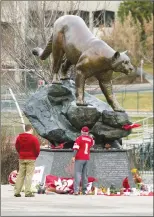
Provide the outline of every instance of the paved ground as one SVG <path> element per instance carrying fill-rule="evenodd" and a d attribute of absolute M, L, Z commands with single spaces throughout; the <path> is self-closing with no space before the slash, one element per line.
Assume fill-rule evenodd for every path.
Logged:
<path fill-rule="evenodd" d="M 143 197 L 133 196 L 129 197 L 129 196 L 122 197 L 88 196 L 84 196 L 62 195 L 38 195 L 37 193 L 35 198 L 24 198 L 24 194 L 22 198 L 13 198 L 13 187 L 6 185 L 1 185 L 1 216 L 61 216 L 153 216 L 153 197 Z"/>

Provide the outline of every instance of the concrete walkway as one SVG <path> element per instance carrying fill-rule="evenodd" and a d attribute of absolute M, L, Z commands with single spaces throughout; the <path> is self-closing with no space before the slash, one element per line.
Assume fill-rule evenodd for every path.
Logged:
<path fill-rule="evenodd" d="M 146 197 L 132 196 L 109 197 L 105 196 L 88 196 L 58 195 L 38 195 L 37 193 L 35 198 L 25 198 L 23 194 L 21 198 L 17 198 L 13 197 L 13 187 L 8 185 L 1 185 L 1 216 L 153 216 L 153 197 L 149 196 Z"/>

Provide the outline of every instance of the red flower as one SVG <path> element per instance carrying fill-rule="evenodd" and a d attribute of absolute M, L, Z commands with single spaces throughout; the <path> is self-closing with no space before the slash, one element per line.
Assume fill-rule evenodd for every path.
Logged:
<path fill-rule="evenodd" d="M 141 126 L 141 124 L 136 124 L 134 123 L 130 125 L 128 124 L 126 124 L 122 126 L 122 129 L 129 130 L 133 128 L 136 128 Z"/>

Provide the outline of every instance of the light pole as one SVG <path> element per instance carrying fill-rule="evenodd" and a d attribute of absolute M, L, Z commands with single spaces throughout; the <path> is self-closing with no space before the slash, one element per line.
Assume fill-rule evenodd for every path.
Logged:
<path fill-rule="evenodd" d="M 21 119 L 22 126 L 25 133 L 25 125 L 24 120 L 20 107 L 14 94 L 11 88 L 9 88 L 10 93 L 14 101 L 18 111 L 20 119 Z"/>
<path fill-rule="evenodd" d="M 93 23 L 94 19 L 92 10 L 90 10 L 89 13 L 89 27 L 91 31 L 92 33 L 93 31 Z"/>

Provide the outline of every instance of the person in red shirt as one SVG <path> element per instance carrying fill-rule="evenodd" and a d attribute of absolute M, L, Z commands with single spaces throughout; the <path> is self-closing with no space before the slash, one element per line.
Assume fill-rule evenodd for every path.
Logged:
<path fill-rule="evenodd" d="M 74 157 L 73 155 L 72 160 L 73 164 L 75 161 L 74 178 L 74 195 L 78 195 L 79 193 L 81 177 L 82 177 L 82 194 L 86 194 L 88 181 L 88 163 L 90 159 L 90 150 L 91 148 L 94 144 L 94 140 L 89 134 L 89 128 L 85 126 L 81 130 L 81 136 L 78 137 L 75 142 L 73 147 L 74 153 Z"/>
<path fill-rule="evenodd" d="M 17 197 L 21 197 L 21 195 L 20 193 L 24 183 L 24 179 L 25 181 L 25 197 L 33 197 L 34 195 L 31 191 L 32 178 L 34 173 L 35 167 L 35 163 L 36 159 L 39 155 L 40 151 L 40 145 L 38 139 L 33 135 L 33 129 L 31 125 L 30 124 L 26 124 L 28 125 L 25 125 L 25 132 L 18 135 L 15 145 L 16 151 L 18 152 L 19 158 L 19 174 L 18 174 L 15 186 L 15 192 L 14 196 Z"/>

